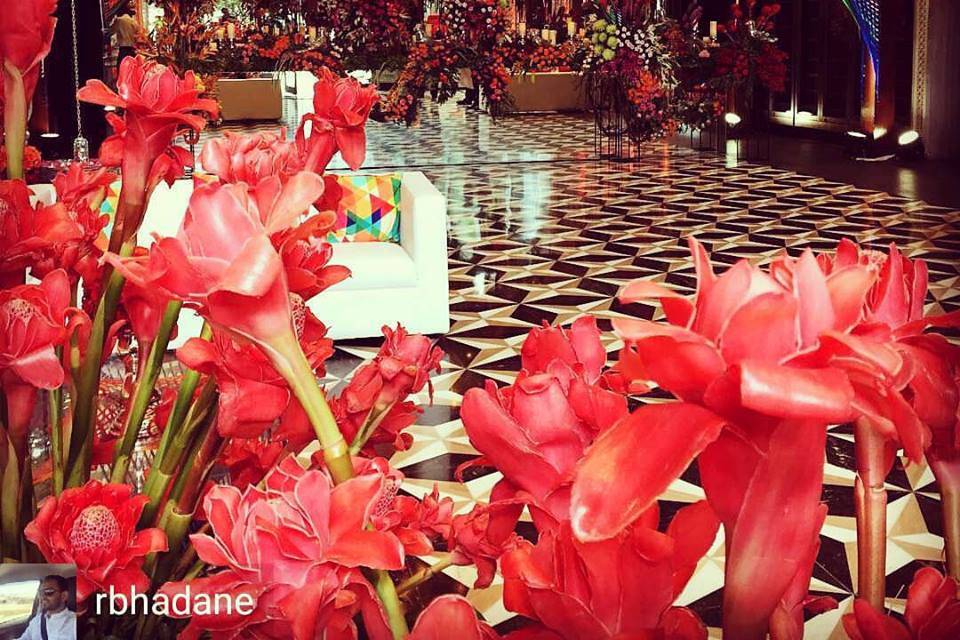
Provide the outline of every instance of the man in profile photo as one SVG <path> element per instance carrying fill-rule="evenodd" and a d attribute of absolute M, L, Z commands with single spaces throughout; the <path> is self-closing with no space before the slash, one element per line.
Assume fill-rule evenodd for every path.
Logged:
<path fill-rule="evenodd" d="M 40 610 L 36 616 L 31 619 L 24 633 L 20 636 L 19 640 L 76 640 L 76 614 L 67 607 L 67 603 L 69 595 L 69 584 L 66 578 L 59 575 L 48 575 L 43 580 L 40 591 Z"/>

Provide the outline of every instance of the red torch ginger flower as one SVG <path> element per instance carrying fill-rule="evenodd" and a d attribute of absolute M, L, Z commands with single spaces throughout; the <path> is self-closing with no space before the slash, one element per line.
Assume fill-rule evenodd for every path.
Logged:
<path fill-rule="evenodd" d="M 450 535 L 447 544 L 454 565 L 476 565 L 477 577 L 473 588 L 486 588 L 491 584 L 496 572 L 497 560 L 505 553 L 516 548 L 519 538 L 513 530 L 524 506 L 520 503 L 500 498 L 495 490 L 489 505 L 477 504 L 469 513 L 455 516 L 451 522 Z"/>
<path fill-rule="evenodd" d="M 7 289 L 0 289 L 0 387 L 6 398 L 7 415 L 1 417 L 6 421 L 6 428 L 21 461 L 26 454 L 29 423 L 34 409 L 37 389 L 55 389 L 63 384 L 64 372 L 54 348 L 64 343 L 69 333 L 66 326 L 70 287 L 65 272 L 57 270 L 47 274 L 39 285 L 23 285 Z"/>
<path fill-rule="evenodd" d="M 351 169 L 356 170 L 362 165 L 366 150 L 366 140 L 365 127 L 370 111 L 379 98 L 375 86 L 363 87 L 355 78 L 338 78 L 327 68 L 320 71 L 319 79 L 314 88 L 314 113 L 305 115 L 296 136 L 297 145 L 304 157 L 304 165 L 307 170 L 322 173 L 338 149 L 343 159 Z M 305 134 L 308 121 L 312 126 L 309 137 Z"/>
<path fill-rule="evenodd" d="M 941 574 L 933 568 L 925 567 L 917 571 L 908 590 L 904 624 L 886 613 L 877 610 L 864 600 L 856 599 L 852 613 L 843 616 L 843 627 L 852 640 L 952 640 L 960 636 L 960 604 L 957 581 Z"/>
<path fill-rule="evenodd" d="M 289 292 L 281 259 L 270 241 L 269 234 L 284 229 L 296 215 L 306 210 L 322 191 L 322 182 L 316 176 L 311 188 L 289 194 L 289 200 L 269 211 L 258 209 L 257 202 L 249 196 L 245 185 L 213 184 L 198 187 L 194 192 L 178 235 L 173 238 L 161 238 L 154 243 L 148 256 L 128 258 L 108 254 L 104 257 L 129 280 L 144 288 L 155 288 L 198 309 L 211 322 L 264 347 L 275 337 L 292 335 L 293 327 Z"/>
<path fill-rule="evenodd" d="M 314 239 L 310 240 L 298 240 L 284 243 L 280 250 L 284 264 L 291 292 L 300 296 L 305 302 L 328 288 L 346 279 L 350 274 L 350 269 L 340 265 L 330 265 L 329 261 L 332 256 L 332 248 L 329 243 Z"/>
<path fill-rule="evenodd" d="M 944 336 L 925 332 L 930 327 L 960 327 L 960 313 L 924 314 L 924 305 L 928 290 L 928 270 L 923 260 L 909 260 L 892 244 L 886 254 L 861 248 L 846 239 L 839 244 L 834 256 L 820 255 L 819 266 L 830 278 L 854 266 L 865 266 L 879 273 L 860 310 L 858 324 L 851 335 L 829 332 L 823 335 L 818 349 L 803 358 L 810 366 L 833 366 L 846 371 L 855 391 L 854 407 L 863 415 L 856 428 L 858 478 L 856 485 L 858 520 L 864 523 L 860 553 L 860 595 L 877 607 L 882 601 L 884 568 L 883 541 L 886 499 L 884 480 L 892 466 L 896 449 L 902 447 L 911 462 L 921 462 L 925 454 L 940 485 L 943 498 L 947 559 L 951 574 L 960 574 L 960 450 L 957 445 L 957 417 L 960 400 L 960 349 L 949 343 Z M 779 280 L 788 283 L 794 281 L 797 264 L 784 256 L 774 264 Z"/>
<path fill-rule="evenodd" d="M 231 183 L 242 182 L 254 186 L 267 177 L 291 175 L 299 170 L 301 163 L 295 143 L 286 140 L 286 129 L 282 128 L 276 132 L 258 132 L 247 134 L 239 134 L 227 132 L 221 137 L 212 139 L 205 144 L 199 156 L 204 170 L 215 175 L 223 182 Z"/>
<path fill-rule="evenodd" d="M 236 340 L 216 330 L 211 341 L 192 338 L 177 350 L 177 358 L 188 367 L 215 377 L 219 391 L 219 410 L 217 416 L 217 430 L 225 437 L 253 438 L 259 436 L 279 418 L 284 418 L 280 430 L 309 434 L 312 440 L 313 433 L 299 403 L 292 395 L 286 382 L 268 358 L 254 345 Z M 324 373 L 324 362 L 333 353 L 332 342 L 325 337 L 326 327 L 304 308 L 305 315 L 299 324 L 298 331 L 302 347 L 313 372 L 321 378 Z"/>
<path fill-rule="evenodd" d="M 628 303 L 660 299 L 669 324 L 635 319 L 616 319 L 613 326 L 626 342 L 618 367 L 628 379 L 652 380 L 685 402 L 645 406 L 598 438 L 578 470 L 572 493 L 572 528 L 581 540 L 600 540 L 616 535 L 651 504 L 699 453 L 699 470 L 709 502 L 723 523 L 728 541 L 724 598 L 724 630 L 735 637 L 755 638 L 766 632 L 775 609 L 794 610 L 788 588 L 808 567 L 824 514 L 820 500 L 826 424 L 853 420 L 857 415 L 854 389 L 845 369 L 829 366 L 814 367 L 802 361 L 805 355 L 819 346 L 823 334 L 849 335 L 858 321 L 861 308 L 876 275 L 865 265 L 852 265 L 826 276 L 809 250 L 798 261 L 794 279 L 788 286 L 743 260 L 718 277 L 711 270 L 706 252 L 694 241 L 690 241 L 697 273 L 697 293 L 693 301 L 657 284 L 642 280 L 627 286 L 620 298 Z M 627 464 L 632 473 L 614 477 L 612 470 Z M 779 557 L 773 568 L 759 558 Z"/>
<path fill-rule="evenodd" d="M 263 490 L 252 486 L 243 492 L 231 486 L 215 486 L 204 497 L 204 511 L 211 525 L 212 535 L 192 534 L 191 539 L 202 561 L 221 569 L 189 582 L 166 583 L 161 589 L 169 598 L 189 587 L 192 594 L 206 593 L 249 594 L 254 601 L 254 611 L 247 616 L 218 614 L 193 616 L 183 638 L 197 638 L 202 630 L 209 630 L 214 638 L 259 638 L 309 640 L 318 637 L 357 638 L 352 618 L 361 612 L 368 635 L 376 640 L 391 637 L 372 587 L 359 571 L 359 567 L 396 570 L 403 567 L 403 547 L 392 533 L 368 529 L 370 515 L 383 494 L 385 478 L 375 473 L 356 477 L 335 486 L 324 471 L 303 469 L 289 456 L 268 474 Z"/>
<path fill-rule="evenodd" d="M 76 241 L 83 237 L 83 231 L 62 203 L 49 206 L 30 204 L 31 192 L 24 182 L 18 180 L 0 181 L 0 288 L 23 283 L 25 269 L 48 259 L 55 247 Z M 39 278 L 51 269 L 40 269 L 35 275 Z"/>
<path fill-rule="evenodd" d="M 568 520 L 570 487 L 574 468 L 597 433 L 607 429 L 628 412 L 624 397 L 596 386 L 606 359 L 593 318 L 577 320 L 570 331 L 555 329 L 534 329 L 522 347 L 524 369 L 510 388 L 498 389 L 492 382 L 484 389 L 471 389 L 465 395 L 461 411 L 465 429 L 474 447 L 504 475 L 505 481 L 524 493 L 538 510 L 544 510 L 557 521 Z"/>
<path fill-rule="evenodd" d="M 39 78 L 40 70 L 40 63 L 50 51 L 57 19 L 51 15 L 56 12 L 57 0 L 29 0 L 17 6 L 17 10 L 5 12 L 0 19 L 0 65 L 3 65 L 4 91 L 0 96 L 0 103 L 10 99 L 12 95 L 10 83 L 12 76 L 19 76 L 23 84 L 24 104 L 30 105 Z"/>
<path fill-rule="evenodd" d="M 82 605 L 93 592 L 113 590 L 118 593 L 145 592 L 151 583 L 141 568 L 146 554 L 167 551 L 167 538 L 161 529 L 153 528 L 137 531 L 136 526 L 147 497 L 132 494 L 130 485 L 110 484 L 91 481 L 82 487 L 66 490 L 58 497 L 49 497 L 41 504 L 36 518 L 25 527 L 24 536 L 38 547 L 47 562 L 77 564 L 77 602 Z"/>
<path fill-rule="evenodd" d="M 543 532 L 536 546 L 523 540 L 518 548 L 502 558 L 504 581 L 504 604 L 507 609 L 537 620 L 554 634 L 542 636 L 568 640 L 594 640 L 606 638 L 653 637 L 669 640 L 705 640 L 707 632 L 702 622 L 690 610 L 671 606 L 692 575 L 698 561 L 712 545 L 718 526 L 717 518 L 702 501 L 678 512 L 666 535 L 647 528 L 656 524 L 657 510 L 653 509 L 637 524 L 622 535 L 605 541 L 586 543 L 577 541 L 567 523 L 555 531 Z"/>
<path fill-rule="evenodd" d="M 927 271 L 924 262 L 906 260 L 893 245 L 887 255 L 871 251 L 862 251 L 852 242 L 842 240 L 834 257 L 820 256 L 819 265 L 829 279 L 841 277 L 852 269 L 867 269 L 879 275 L 859 309 L 851 309 L 858 326 L 849 334 L 839 331 L 827 331 L 822 335 L 817 349 L 797 360 L 812 366 L 835 366 L 845 370 L 855 390 L 855 406 L 883 436 L 901 444 L 912 461 L 919 462 L 931 440 L 930 428 L 953 430 L 958 402 L 958 391 L 950 373 L 956 353 L 943 337 L 922 332 L 929 326 L 960 326 L 960 313 L 924 317 L 923 307 L 927 289 Z M 773 264 L 774 275 L 788 286 L 794 281 L 799 267 L 795 261 L 783 256 Z"/>
<path fill-rule="evenodd" d="M 419 392 L 429 385 L 430 372 L 439 370 L 444 352 L 425 336 L 409 334 L 399 325 L 395 330 L 383 326 L 385 340 L 374 359 L 357 370 L 341 394 L 332 404 L 341 432 L 352 441 L 361 435 L 365 442 L 389 444 L 400 451 L 409 447 L 409 437 L 399 432 L 415 422 L 418 409 L 406 400 L 408 396 Z M 360 435 L 362 429 L 372 427 L 375 431 Z"/>
<path fill-rule="evenodd" d="M 475 609 L 464 597 L 455 595 L 443 595 L 433 599 L 430 603 L 420 614 L 407 640 L 445 640 L 449 638 L 460 640 L 496 640 L 500 637 L 492 628 L 478 620 Z"/>
<path fill-rule="evenodd" d="M 243 438 L 231 438 L 221 454 L 220 461 L 229 473 L 230 484 L 242 490 L 261 481 L 280 459 L 284 452 L 282 446 L 278 443 L 265 442 L 259 439 Z"/>
<path fill-rule="evenodd" d="M 107 170 L 87 171 L 78 163 L 72 163 L 67 171 L 58 175 L 52 180 L 58 196 L 58 205 L 65 207 L 66 218 L 61 227 L 66 232 L 53 239 L 41 258 L 33 262 L 32 271 L 35 276 L 57 268 L 64 268 L 73 283 L 83 279 L 87 293 L 84 297 L 93 301 L 97 300 L 96 290 L 100 285 L 101 271 L 99 261 L 102 254 L 101 235 L 103 229 L 109 222 L 109 216 L 100 214 L 100 207 L 107 194 L 107 188 L 118 176 Z"/>
<path fill-rule="evenodd" d="M 50 51 L 57 19 L 50 15 L 56 12 L 57 0 L 26 0 L 17 5 L 16 10 L 3 12 L 0 18 L 0 108 L 3 113 L 2 127 L 5 146 L 8 152 L 5 162 L 8 175 L 12 178 L 23 178 L 27 120 L 31 103 L 39 77 L 41 63 Z"/>
<path fill-rule="evenodd" d="M 434 552 L 432 538 L 450 536 L 453 502 L 450 498 L 439 499 L 439 489 L 435 486 L 432 494 L 426 495 L 422 501 L 410 496 L 400 495 L 399 490 L 404 478 L 402 473 L 390 467 L 389 463 L 383 456 L 374 458 L 357 458 L 353 461 L 357 477 L 369 474 L 379 475 L 385 478 L 384 489 L 371 515 L 371 522 L 376 530 L 392 532 L 402 543 L 406 555 L 424 556 Z"/>
<path fill-rule="evenodd" d="M 104 142 L 101 149 L 101 161 L 108 166 L 122 166 L 123 184 L 116 217 L 119 233 L 114 236 L 124 242 L 135 234 L 141 223 L 150 194 L 161 179 L 170 181 L 179 174 L 184 163 L 192 164 L 192 156 L 171 145 L 180 127 L 187 127 L 199 132 L 205 125 L 204 113 L 214 116 L 218 111 L 216 101 L 199 98 L 201 89 L 192 71 L 180 78 L 170 69 L 137 56 L 126 58 L 120 65 L 117 94 L 99 80 L 90 80 L 78 93 L 78 100 L 100 105 L 116 107 L 125 110 L 122 119 L 112 114 L 109 119 L 116 134 Z M 118 251 L 119 243 L 110 248 Z"/>
<path fill-rule="evenodd" d="M 578 372 L 590 384 L 596 383 L 599 379 L 607 358 L 601 342 L 595 319 L 588 315 L 575 321 L 569 329 L 548 326 L 531 330 L 521 347 L 522 368 L 529 372 L 546 372 L 554 360 L 559 360 Z"/>
<path fill-rule="evenodd" d="M 6 380 L 11 375 L 35 388 L 54 389 L 63 383 L 63 370 L 53 348 L 62 343 L 66 336 L 65 318 L 69 300 L 69 284 L 63 271 L 54 271 L 46 276 L 39 285 L 24 285 L 0 291 L 0 372 Z"/>
<path fill-rule="evenodd" d="M 58 201 L 66 205 L 69 210 L 86 209 L 92 209 L 98 211 L 107 194 L 107 188 L 117 180 L 118 176 L 104 167 L 90 172 L 80 162 L 72 162 L 66 171 L 57 174 L 52 181 L 57 193 Z"/>

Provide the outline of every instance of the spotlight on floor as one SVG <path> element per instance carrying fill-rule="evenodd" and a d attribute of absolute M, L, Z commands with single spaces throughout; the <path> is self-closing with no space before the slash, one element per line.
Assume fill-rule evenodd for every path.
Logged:
<path fill-rule="evenodd" d="M 742 118 L 737 113 L 731 112 L 724 113 L 723 119 L 726 125 L 726 136 L 728 140 L 736 140 L 741 137 L 742 133 L 738 128 L 742 121 Z"/>
<path fill-rule="evenodd" d="M 851 130 L 846 133 L 846 153 L 848 157 L 855 158 L 866 156 L 866 149 L 870 141 L 868 135 L 861 131 L 855 130 Z"/>
<path fill-rule="evenodd" d="M 908 130 L 901 133 L 897 138 L 898 145 L 897 156 L 903 160 L 918 160 L 923 158 L 924 154 L 924 147 L 919 133 L 914 130 Z"/>
<path fill-rule="evenodd" d="M 52 132 L 45 132 L 47 133 L 43 133 L 39 136 L 42 138 L 49 139 L 55 139 L 60 137 L 60 134 Z"/>
<path fill-rule="evenodd" d="M 920 136 L 918 132 L 914 130 L 909 130 L 900 134 L 898 138 L 898 144 L 901 146 L 907 146 L 913 144 L 919 140 Z"/>
<path fill-rule="evenodd" d="M 887 133 L 887 129 L 884 127 L 876 127 L 873 132 L 873 139 L 878 140 L 884 137 Z"/>

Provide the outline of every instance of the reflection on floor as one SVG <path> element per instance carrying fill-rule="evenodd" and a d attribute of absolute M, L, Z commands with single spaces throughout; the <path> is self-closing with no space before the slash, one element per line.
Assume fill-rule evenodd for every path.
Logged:
<path fill-rule="evenodd" d="M 653 307 L 620 304 L 613 298 L 621 285 L 637 277 L 653 277 L 685 290 L 694 283 L 684 239 L 692 234 L 708 245 L 720 269 L 741 258 L 764 260 L 783 250 L 828 249 L 844 236 L 880 249 L 894 240 L 910 258 L 925 258 L 929 264 L 934 308 L 960 308 L 960 212 L 835 182 L 758 165 L 729 166 L 724 159 L 653 143 L 639 162 L 616 164 L 590 159 L 593 141 L 590 122 L 570 116 L 536 116 L 492 122 L 484 116 L 450 107 L 431 108 L 419 129 L 373 124 L 369 131 L 368 166 L 419 166 L 448 198 L 451 281 L 452 329 L 438 340 L 447 353 L 442 373 L 435 377 L 435 399 L 414 428 L 415 447 L 392 460 L 407 476 L 406 490 L 421 496 L 436 484 L 463 510 L 486 498 L 499 475 L 488 468 L 473 471 L 464 485 L 453 480 L 453 469 L 476 456 L 462 429 L 457 408 L 465 390 L 490 380 L 508 385 L 520 366 L 519 347 L 527 331 L 543 322 L 567 324 L 583 313 L 597 316 L 612 358 L 619 345 L 610 331 L 609 319 L 619 314 L 654 317 Z M 837 598 L 841 608 L 807 622 L 808 638 L 843 637 L 838 620 L 851 605 L 856 573 L 852 428 L 838 425 L 830 430 L 823 498 L 830 507 L 811 590 Z M 906 467 L 898 462 L 889 479 L 888 606 L 901 611 L 906 587 L 920 563 L 940 563 L 942 542 L 938 492 L 926 467 Z M 698 612 L 719 637 L 724 546 L 719 538 L 680 599 Z M 500 582 L 485 590 L 471 590 L 474 574 L 454 567 L 439 583 L 443 589 L 464 591 L 489 621 L 503 631 L 523 624 L 500 606 Z M 341 343 L 328 367 L 333 385 L 375 351 L 377 340 Z M 681 504 L 703 498 L 696 469 L 690 469 L 664 495 L 662 518 L 667 521 Z"/>
<path fill-rule="evenodd" d="M 367 122 L 368 147 L 364 169 L 398 168 L 485 163 L 550 161 L 561 159 L 587 159 L 593 157 L 594 143 L 592 121 L 576 115 L 558 115 L 538 119 L 534 127 L 528 118 L 506 118 L 495 123 L 486 115 L 450 102 L 440 106 L 427 102 L 420 124 L 409 128 L 391 123 Z M 286 127 L 291 138 L 299 125 L 302 114 L 313 110 L 310 100 L 284 98 L 283 120 L 278 123 L 231 123 L 202 132 L 200 142 L 226 131 L 276 130 L 280 126 Z M 345 168 L 338 156 L 330 165 L 333 170 Z"/>

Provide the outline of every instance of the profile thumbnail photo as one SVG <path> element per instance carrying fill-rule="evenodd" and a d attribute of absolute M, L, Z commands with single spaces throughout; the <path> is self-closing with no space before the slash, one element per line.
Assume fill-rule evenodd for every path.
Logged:
<path fill-rule="evenodd" d="M 75 640 L 77 636 L 76 603 L 76 566 L 67 564 L 1 564 L 0 569 L 0 640 Z"/>

